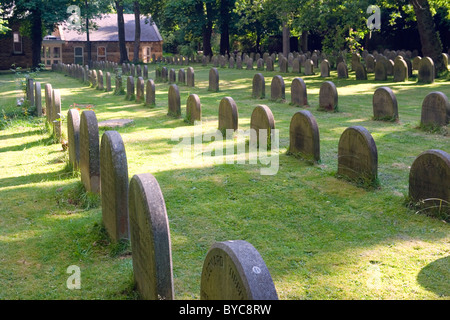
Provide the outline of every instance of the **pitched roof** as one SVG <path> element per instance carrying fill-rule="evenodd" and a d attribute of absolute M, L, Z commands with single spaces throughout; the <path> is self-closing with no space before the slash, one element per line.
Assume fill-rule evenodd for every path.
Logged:
<path fill-rule="evenodd" d="M 90 36 L 90 41 L 118 41 L 118 31 L 117 14 L 104 14 L 101 18 L 93 19 L 97 27 L 95 30 L 90 30 L 89 34 Z M 140 24 L 141 26 L 141 41 L 163 41 L 156 24 L 150 22 L 149 16 L 141 16 Z M 59 29 L 61 40 L 70 41 L 86 41 L 86 33 L 80 33 L 75 30 L 67 28 L 67 24 L 65 23 L 59 26 Z M 135 29 L 135 23 L 134 14 L 124 14 L 125 32 L 125 41 L 134 41 Z"/>

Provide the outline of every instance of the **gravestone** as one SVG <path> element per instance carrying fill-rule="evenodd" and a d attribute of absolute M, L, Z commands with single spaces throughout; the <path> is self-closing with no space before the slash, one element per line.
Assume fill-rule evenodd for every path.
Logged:
<path fill-rule="evenodd" d="M 106 72 L 106 92 L 110 92 L 112 90 L 111 81 L 111 74 L 110 72 Z"/>
<path fill-rule="evenodd" d="M 414 57 L 412 64 L 412 69 L 415 70 L 419 70 L 420 63 L 422 59 L 420 56 L 415 56 L 417 57 Z"/>
<path fill-rule="evenodd" d="M 375 64 L 375 59 L 373 55 L 371 54 L 367 54 L 365 58 L 364 57 L 367 72 L 369 73 L 373 73 L 374 72 Z"/>
<path fill-rule="evenodd" d="M 134 76 L 138 77 L 142 77 L 142 70 L 141 65 L 136 65 L 135 69 L 136 71 L 136 75 Z"/>
<path fill-rule="evenodd" d="M 233 69 L 235 68 L 235 59 L 232 57 L 229 58 L 228 68 Z"/>
<path fill-rule="evenodd" d="M 90 71 L 91 75 L 91 84 L 92 88 L 97 88 L 97 82 L 98 84 L 97 75 L 97 70 L 92 70 Z"/>
<path fill-rule="evenodd" d="M 330 81 L 326 81 L 321 84 L 321 86 L 319 92 L 319 110 L 326 111 L 333 111 L 337 110 L 338 106 L 338 94 L 337 89 L 334 83 Z"/>
<path fill-rule="evenodd" d="M 252 58 L 248 58 L 247 62 L 246 63 L 246 67 L 247 65 L 246 69 L 249 70 L 253 70 L 253 60 Z"/>
<path fill-rule="evenodd" d="M 330 77 L 330 64 L 328 60 L 326 59 L 325 59 L 321 61 L 320 66 L 321 73 L 321 77 Z"/>
<path fill-rule="evenodd" d="M 257 250 L 249 243 L 243 240 L 217 242 L 212 245 L 207 254 L 204 262 L 201 275 L 200 296 L 200 300 L 278 300 L 278 296 L 269 271 L 263 259 Z"/>
<path fill-rule="evenodd" d="M 254 75 L 252 83 L 252 97 L 256 99 L 264 99 L 265 97 L 265 80 L 264 76 L 260 73 L 258 73 Z"/>
<path fill-rule="evenodd" d="M 380 59 L 380 60 L 377 59 L 374 70 L 375 76 L 375 80 L 378 81 L 386 81 L 387 79 L 387 73 L 385 65 L 385 62 Z"/>
<path fill-rule="evenodd" d="M 297 58 L 296 57 L 293 61 L 292 66 L 292 72 L 295 73 L 300 73 L 301 71 L 301 67 L 300 60 Z"/>
<path fill-rule="evenodd" d="M 178 86 L 176 84 L 172 84 L 169 86 L 168 95 L 168 115 L 174 117 L 179 118 L 181 115 L 181 111 L 180 94 Z"/>
<path fill-rule="evenodd" d="M 272 58 L 270 57 L 269 56 L 266 60 L 266 71 L 274 71 L 274 63 Z"/>
<path fill-rule="evenodd" d="M 406 62 L 403 58 L 398 58 L 400 59 L 395 59 L 394 63 L 393 80 L 395 82 L 403 82 L 408 80 L 408 66 Z"/>
<path fill-rule="evenodd" d="M 168 80 L 168 71 L 167 67 L 162 67 L 161 70 L 161 79 L 163 82 L 167 82 Z"/>
<path fill-rule="evenodd" d="M 135 88 L 134 77 L 132 76 L 128 76 L 127 79 L 127 86 L 126 99 L 129 100 L 134 100 L 135 98 Z"/>
<path fill-rule="evenodd" d="M 340 62 L 337 66 L 337 72 L 338 78 L 348 78 L 348 70 L 347 66 L 345 62 Z"/>
<path fill-rule="evenodd" d="M 236 69 L 242 69 L 242 59 L 239 55 L 236 59 Z"/>
<path fill-rule="evenodd" d="M 429 57 L 423 57 L 421 61 L 419 66 L 418 75 L 418 82 L 423 83 L 433 83 L 435 78 L 435 68 L 433 60 Z"/>
<path fill-rule="evenodd" d="M 294 78 L 291 85 L 291 105 L 299 106 L 308 107 L 307 92 L 306 84 L 302 78 Z"/>
<path fill-rule="evenodd" d="M 69 162 L 74 170 L 78 170 L 79 166 L 80 158 L 80 117 L 78 109 L 73 108 L 68 111 L 67 120 L 67 132 L 69 151 Z"/>
<path fill-rule="evenodd" d="M 164 199 L 159 185 L 154 176 L 148 173 L 133 175 L 129 185 L 128 203 L 129 217 L 129 225 L 132 255 L 133 273 L 136 286 L 141 298 L 145 300 L 174 300 L 174 294 L 171 244 L 169 223 Z"/>
<path fill-rule="evenodd" d="M 219 105 L 219 112 L 218 129 L 224 134 L 227 129 L 231 129 L 235 131 L 238 129 L 238 109 L 236 104 L 232 97 L 224 97 L 221 101 Z"/>
<path fill-rule="evenodd" d="M 351 63 L 351 67 L 354 72 L 356 69 L 357 64 L 360 64 L 361 62 L 361 57 L 359 53 L 353 52 L 355 53 L 352 53 Z"/>
<path fill-rule="evenodd" d="M 142 77 L 138 77 L 137 81 L 136 82 L 136 101 L 137 103 L 141 103 L 143 100 L 144 99 L 145 85 L 144 79 Z"/>
<path fill-rule="evenodd" d="M 291 119 L 289 132 L 290 134 L 290 142 L 288 150 L 290 154 L 297 155 L 305 159 L 320 163 L 320 142 L 318 125 L 312 113 L 306 110 L 302 110 L 295 113 Z"/>
<path fill-rule="evenodd" d="M 34 85 L 34 102 L 36 109 L 36 115 L 39 117 L 43 116 L 42 115 L 42 95 L 41 84 L 40 82 L 36 82 Z"/>
<path fill-rule="evenodd" d="M 285 57 L 281 57 L 279 60 L 279 64 L 280 72 L 283 73 L 287 73 L 288 71 L 288 62 L 286 58 Z"/>
<path fill-rule="evenodd" d="M 80 119 L 80 162 L 81 180 L 87 192 L 99 193 L 100 189 L 100 174 L 99 143 L 99 134 L 97 118 L 94 111 L 90 110 L 86 110 L 82 112 Z"/>
<path fill-rule="evenodd" d="M 56 119 L 61 119 L 63 118 L 61 114 L 61 101 L 60 90 L 58 89 L 53 89 L 52 96 L 52 119 L 51 119 L 53 126 L 53 133 L 57 141 L 60 141 L 62 136 L 62 128 L 61 124 L 63 122 Z"/>
<path fill-rule="evenodd" d="M 31 78 L 27 78 L 26 81 L 26 99 L 29 101 L 30 105 L 30 106 L 34 106 L 34 80 Z"/>
<path fill-rule="evenodd" d="M 122 76 L 118 74 L 116 74 L 115 79 L 115 87 L 114 94 L 117 95 L 123 94 L 123 89 L 122 80 Z"/>
<path fill-rule="evenodd" d="M 127 159 L 124 144 L 121 135 L 116 131 L 105 131 L 102 136 L 101 140 L 100 155 L 101 200 L 102 216 L 103 224 L 111 239 L 115 242 L 129 238 L 128 207 L 128 170 Z"/>
<path fill-rule="evenodd" d="M 50 83 L 46 83 L 48 84 L 45 84 L 45 104 L 46 108 L 45 112 L 46 114 L 47 122 L 51 124 L 52 114 L 51 115 L 52 109 L 52 93 L 53 91 L 52 86 Z"/>
<path fill-rule="evenodd" d="M 178 72 L 178 84 L 184 85 L 186 84 L 186 80 L 185 71 L 182 67 Z"/>
<path fill-rule="evenodd" d="M 148 79 L 146 85 L 146 100 L 145 104 L 148 106 L 152 106 L 156 105 L 155 99 L 156 101 L 155 88 L 155 84 L 153 80 L 152 79 Z"/>
<path fill-rule="evenodd" d="M 195 87 L 195 78 L 194 69 L 192 67 L 188 67 L 187 70 L 187 86 L 190 87 Z"/>
<path fill-rule="evenodd" d="M 201 114 L 202 116 L 201 107 L 201 103 L 199 98 L 198 95 L 194 94 L 190 94 L 187 100 L 186 105 L 186 117 L 188 122 L 192 124 L 196 121 L 201 121 Z"/>
<path fill-rule="evenodd" d="M 314 75 L 314 65 L 312 60 L 311 59 L 307 59 L 304 63 L 304 74 L 307 75 Z"/>
<path fill-rule="evenodd" d="M 392 90 L 388 87 L 380 87 L 374 92 L 373 99 L 373 114 L 374 120 L 398 120 L 398 106 L 396 97 Z"/>
<path fill-rule="evenodd" d="M 260 138 L 261 130 L 265 130 L 266 135 L 267 139 L 267 147 L 271 146 L 272 136 L 274 134 L 273 130 L 275 129 L 275 123 L 273 115 L 271 109 L 266 105 L 259 105 L 255 107 L 252 113 L 250 121 L 250 128 L 254 131 L 256 135 L 250 134 L 250 143 L 254 143 L 254 145 L 260 145 L 263 137 Z M 255 141 L 252 139 L 256 139 Z"/>
<path fill-rule="evenodd" d="M 219 91 L 219 74 L 217 68 L 211 68 L 209 72 L 209 86 L 208 91 L 217 92 Z"/>
<path fill-rule="evenodd" d="M 143 72 L 143 77 L 144 79 L 148 79 L 148 66 L 146 65 L 144 65 Z"/>
<path fill-rule="evenodd" d="M 285 99 L 285 86 L 284 79 L 279 75 L 272 77 L 271 88 L 271 95 L 270 100 L 273 101 L 281 100 L 284 101 Z"/>
<path fill-rule="evenodd" d="M 262 71 L 264 71 L 264 60 L 261 58 L 260 57 L 257 61 L 257 70 Z"/>
<path fill-rule="evenodd" d="M 351 180 L 371 184 L 375 183 L 377 176 L 378 158 L 376 145 L 370 133 L 363 126 L 352 126 L 345 129 L 340 138 L 338 148 L 338 169 L 337 174 L 348 178 Z"/>
<path fill-rule="evenodd" d="M 98 78 L 98 79 L 97 83 L 98 81 L 97 88 L 99 90 L 104 90 L 104 79 L 103 72 L 102 70 L 98 70 L 97 74 Z"/>
<path fill-rule="evenodd" d="M 421 117 L 421 125 L 444 126 L 449 123 L 450 115 L 450 104 L 447 96 L 443 93 L 438 91 L 434 91 L 429 93 L 424 99 L 422 104 Z"/>
<path fill-rule="evenodd" d="M 173 68 L 169 70 L 169 84 L 173 84 L 176 83 L 176 74 L 174 69 Z"/>
<path fill-rule="evenodd" d="M 386 72 L 387 76 L 392 76 L 394 73 L 394 64 L 393 60 L 389 59 L 388 58 L 387 63 Z"/>
<path fill-rule="evenodd" d="M 434 208 L 437 210 L 443 206 L 448 207 L 450 202 L 450 155 L 444 151 L 436 149 L 431 149 L 421 153 L 414 161 L 411 166 L 409 176 L 409 197 L 416 202 L 421 202 L 421 208 Z"/>
<path fill-rule="evenodd" d="M 353 66 L 354 68 L 356 80 L 367 80 L 367 74 L 366 67 L 362 64 L 359 62 L 354 62 Z"/>

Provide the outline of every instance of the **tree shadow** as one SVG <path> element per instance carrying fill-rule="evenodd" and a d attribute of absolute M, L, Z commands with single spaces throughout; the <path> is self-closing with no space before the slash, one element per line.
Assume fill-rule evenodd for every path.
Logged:
<path fill-rule="evenodd" d="M 432 262 L 423 268 L 422 268 L 417 277 L 417 280 L 421 286 L 430 291 L 442 297 L 446 297 L 450 296 L 450 255 Z"/>

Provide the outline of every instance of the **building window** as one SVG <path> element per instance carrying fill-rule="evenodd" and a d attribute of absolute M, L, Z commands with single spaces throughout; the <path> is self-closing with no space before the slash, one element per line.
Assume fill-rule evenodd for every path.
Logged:
<path fill-rule="evenodd" d="M 22 38 L 19 33 L 20 32 L 14 32 L 13 35 L 13 53 L 16 54 L 21 54 L 23 53 L 22 46 Z"/>
<path fill-rule="evenodd" d="M 106 61 L 106 47 L 98 47 L 97 50 L 97 61 Z"/>
<path fill-rule="evenodd" d="M 148 46 L 143 48 L 143 62 L 146 63 L 150 63 L 151 61 L 151 47 Z"/>
<path fill-rule="evenodd" d="M 83 47 L 75 47 L 74 50 L 74 63 L 76 64 L 83 65 L 84 60 L 83 57 Z"/>

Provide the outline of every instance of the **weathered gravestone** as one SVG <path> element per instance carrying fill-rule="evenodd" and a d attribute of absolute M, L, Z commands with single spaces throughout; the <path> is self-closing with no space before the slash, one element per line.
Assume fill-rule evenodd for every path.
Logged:
<path fill-rule="evenodd" d="M 68 111 L 67 120 L 67 132 L 69 151 L 69 162 L 74 170 L 78 170 L 79 166 L 80 158 L 80 117 L 78 109 L 73 108 Z"/>
<path fill-rule="evenodd" d="M 98 70 L 97 74 L 98 78 L 97 85 L 96 89 L 100 90 L 104 90 L 104 79 L 103 72 L 102 70 Z"/>
<path fill-rule="evenodd" d="M 168 80 L 168 71 L 167 67 L 162 67 L 161 70 L 161 79 L 163 82 L 167 82 Z"/>
<path fill-rule="evenodd" d="M 325 59 L 321 61 L 320 65 L 321 77 L 330 77 L 330 64 L 328 60 L 326 59 Z"/>
<path fill-rule="evenodd" d="M 169 82 L 168 80 L 169 84 L 177 83 L 176 82 L 176 74 L 174 69 L 172 67 L 169 71 Z"/>
<path fill-rule="evenodd" d="M 45 112 L 46 114 L 47 122 L 51 124 L 52 114 L 51 116 L 52 106 L 52 85 L 48 83 L 46 84 L 45 85 L 45 105 L 46 107 Z"/>
<path fill-rule="evenodd" d="M 284 79 L 279 75 L 272 77 L 271 88 L 271 95 L 270 99 L 271 101 L 275 101 L 279 100 L 284 101 L 285 99 L 285 86 Z"/>
<path fill-rule="evenodd" d="M 87 192 L 99 193 L 100 189 L 100 174 L 99 143 L 99 134 L 97 118 L 94 111 L 90 110 L 86 110 L 82 112 L 80 119 L 80 162 L 81 180 Z"/>
<path fill-rule="evenodd" d="M 185 85 L 186 83 L 186 78 L 185 71 L 182 67 L 178 72 L 178 84 Z"/>
<path fill-rule="evenodd" d="M 264 99 L 265 97 L 265 80 L 264 76 L 260 73 L 258 73 L 254 75 L 252 83 L 252 97 L 256 99 Z"/>
<path fill-rule="evenodd" d="M 432 149 L 423 152 L 416 158 L 411 166 L 409 177 L 409 197 L 416 203 L 421 202 L 421 208 L 435 208 L 435 210 L 442 210 L 443 205 L 450 212 L 448 208 L 450 204 L 450 155 L 442 150 Z"/>
<path fill-rule="evenodd" d="M 313 161 L 317 163 L 320 162 L 320 142 L 318 125 L 313 115 L 308 110 L 302 110 L 295 113 L 291 119 L 289 132 L 290 134 L 290 142 L 288 150 L 289 154 L 297 155 L 305 159 Z"/>
<path fill-rule="evenodd" d="M 90 83 L 91 81 L 91 87 L 93 88 L 97 88 L 97 81 L 98 83 L 97 76 L 97 70 L 90 70 L 91 76 Z"/>
<path fill-rule="evenodd" d="M 337 174 L 341 176 L 346 177 L 354 181 L 361 182 L 365 185 L 371 185 L 375 183 L 377 179 L 378 159 L 376 144 L 371 135 L 367 130 L 367 129 L 361 126 L 353 126 L 346 129 L 342 134 L 339 141 L 338 150 L 338 167 Z"/>
<path fill-rule="evenodd" d="M 330 81 L 326 81 L 321 84 L 321 85 L 319 93 L 319 110 L 324 111 L 336 111 L 338 107 L 338 94 L 337 89 L 334 83 Z"/>
<path fill-rule="evenodd" d="M 209 72 L 209 84 L 208 91 L 217 92 L 219 91 L 219 74 L 217 68 L 211 68 Z"/>
<path fill-rule="evenodd" d="M 252 58 L 248 58 L 246 65 L 247 65 L 246 69 L 249 70 L 253 70 L 253 60 Z"/>
<path fill-rule="evenodd" d="M 306 84 L 302 78 L 294 78 L 291 85 L 291 105 L 308 107 L 307 92 Z"/>
<path fill-rule="evenodd" d="M 257 59 L 257 70 L 262 71 L 264 71 L 264 60 L 262 58 L 258 58 L 260 59 Z"/>
<path fill-rule="evenodd" d="M 304 74 L 307 75 L 314 75 L 314 64 L 312 60 L 311 59 L 307 59 L 304 63 Z"/>
<path fill-rule="evenodd" d="M 111 79 L 111 74 L 110 72 L 106 72 L 106 92 L 110 92 L 112 90 Z"/>
<path fill-rule="evenodd" d="M 288 71 L 288 62 L 286 58 L 285 57 L 281 57 L 279 60 L 279 64 L 280 72 L 283 73 L 287 73 Z"/>
<path fill-rule="evenodd" d="M 387 73 L 385 63 L 384 61 L 380 59 L 380 60 L 377 59 L 374 70 L 375 76 L 375 80 L 379 81 L 383 81 L 387 80 Z"/>
<path fill-rule="evenodd" d="M 132 255 L 133 272 L 136 286 L 141 298 L 147 300 L 174 300 L 174 294 L 171 244 L 169 223 L 164 199 L 159 184 L 153 175 L 148 173 L 134 175 L 131 180 L 129 186 L 128 202 L 130 235 Z"/>
<path fill-rule="evenodd" d="M 143 78 L 142 77 L 138 77 L 136 84 L 136 101 L 137 103 L 141 103 L 142 102 L 144 98 L 145 88 L 145 83 Z"/>
<path fill-rule="evenodd" d="M 296 57 L 293 61 L 292 66 L 292 72 L 295 73 L 300 73 L 301 71 L 301 67 L 300 60 L 297 58 Z"/>
<path fill-rule="evenodd" d="M 201 114 L 202 116 L 201 107 L 201 103 L 199 98 L 198 95 L 194 94 L 190 94 L 187 100 L 186 105 L 186 119 L 189 123 L 194 124 L 195 121 L 201 121 Z"/>
<path fill-rule="evenodd" d="M 51 111 L 52 119 L 51 119 L 53 126 L 53 133 L 57 141 L 60 141 L 62 136 L 62 127 L 61 125 L 62 121 L 57 119 L 61 119 L 63 118 L 61 114 L 61 101 L 60 90 L 58 89 L 53 89 L 52 94 L 52 113 Z"/>
<path fill-rule="evenodd" d="M 420 63 L 422 59 L 420 56 L 416 56 L 416 58 L 415 56 L 412 62 L 412 69 L 415 70 L 419 70 Z"/>
<path fill-rule="evenodd" d="M 450 104 L 447 96 L 441 92 L 435 91 L 428 94 L 423 101 L 422 105 L 421 118 L 421 125 L 444 126 L 449 123 L 450 115 Z"/>
<path fill-rule="evenodd" d="M 366 69 L 368 73 L 372 73 L 374 72 L 375 64 L 375 59 L 373 55 L 371 54 L 367 54 L 365 58 L 364 57 Z"/>
<path fill-rule="evenodd" d="M 250 121 L 250 127 L 255 134 L 250 134 L 250 143 L 253 145 L 259 145 L 264 141 L 262 145 L 266 144 L 267 147 L 271 146 L 272 137 L 274 133 L 275 125 L 274 117 L 270 108 L 266 105 L 259 105 L 255 107 L 252 113 Z"/>
<path fill-rule="evenodd" d="M 31 78 L 27 78 L 26 81 L 26 99 L 29 101 L 30 105 L 30 106 L 34 106 L 34 80 Z"/>
<path fill-rule="evenodd" d="M 36 82 L 34 85 L 34 99 L 36 110 L 36 115 L 39 117 L 43 116 L 42 115 L 42 93 L 41 84 L 40 82 Z"/>
<path fill-rule="evenodd" d="M 374 92 L 373 99 L 373 116 L 374 120 L 398 120 L 398 106 L 396 97 L 392 90 L 388 87 L 380 87 Z"/>
<path fill-rule="evenodd" d="M 408 66 L 406 62 L 403 58 L 396 58 L 394 62 L 393 78 L 394 82 L 403 82 L 408 80 Z"/>
<path fill-rule="evenodd" d="M 222 133 L 226 133 L 226 130 L 231 129 L 235 131 L 238 129 L 238 109 L 236 104 L 234 100 L 230 97 L 224 97 L 221 101 L 219 105 L 219 113 L 218 128 Z"/>
<path fill-rule="evenodd" d="M 177 118 L 181 116 L 181 109 L 180 94 L 178 86 L 175 84 L 173 84 L 169 86 L 168 95 L 168 115 Z"/>
<path fill-rule="evenodd" d="M 187 70 L 187 86 L 190 87 L 195 87 L 195 76 L 194 69 L 192 67 L 188 67 Z"/>
<path fill-rule="evenodd" d="M 144 65 L 143 74 L 144 79 L 148 79 L 148 66 L 146 65 Z"/>
<path fill-rule="evenodd" d="M 232 57 L 229 58 L 228 68 L 233 69 L 235 68 L 235 59 Z"/>
<path fill-rule="evenodd" d="M 355 76 L 356 80 L 367 80 L 367 73 L 366 68 L 362 63 L 358 62 L 354 62 L 353 67 L 355 72 Z"/>
<path fill-rule="evenodd" d="M 420 62 L 418 73 L 418 82 L 423 83 L 433 83 L 435 78 L 435 68 L 433 60 L 429 57 L 424 57 Z"/>
<path fill-rule="evenodd" d="M 148 106 L 153 106 L 156 104 L 155 85 L 153 79 L 148 79 L 146 85 L 146 97 L 145 104 Z"/>
<path fill-rule="evenodd" d="M 129 238 L 128 207 L 128 170 L 127 159 L 124 144 L 121 135 L 116 131 L 105 131 L 101 138 L 100 157 L 101 198 L 102 206 L 102 221 L 111 239 L 115 242 Z"/>
<path fill-rule="evenodd" d="M 274 63 L 272 58 L 270 57 L 269 56 L 266 60 L 266 71 L 274 71 Z"/>
<path fill-rule="evenodd" d="M 135 98 L 135 88 L 134 77 L 132 76 L 128 76 L 127 79 L 127 84 L 126 99 L 129 100 L 134 100 Z"/>
<path fill-rule="evenodd" d="M 337 66 L 337 72 L 338 78 L 348 78 L 348 71 L 347 64 L 344 62 L 340 62 Z"/>
<path fill-rule="evenodd" d="M 200 294 L 200 300 L 278 300 L 278 296 L 269 271 L 260 254 L 250 243 L 242 240 L 217 242 L 212 245 L 208 252 L 203 265 L 201 277 Z"/>

